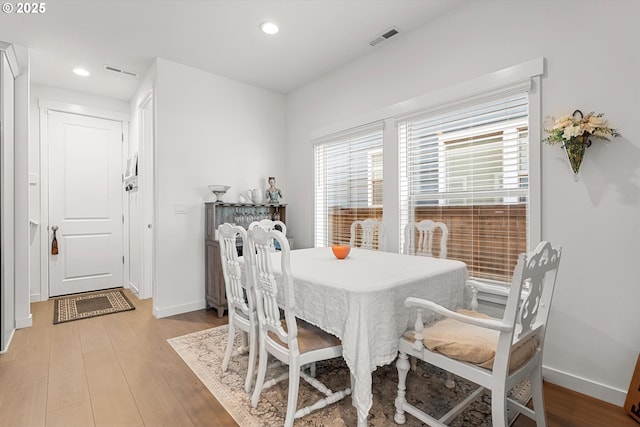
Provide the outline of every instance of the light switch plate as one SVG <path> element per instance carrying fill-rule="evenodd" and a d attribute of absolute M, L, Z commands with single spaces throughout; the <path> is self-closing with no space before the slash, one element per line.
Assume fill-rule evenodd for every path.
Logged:
<path fill-rule="evenodd" d="M 182 214 L 182 215 L 186 214 L 186 210 L 185 205 L 179 204 L 175 204 L 174 207 L 174 214 Z"/>

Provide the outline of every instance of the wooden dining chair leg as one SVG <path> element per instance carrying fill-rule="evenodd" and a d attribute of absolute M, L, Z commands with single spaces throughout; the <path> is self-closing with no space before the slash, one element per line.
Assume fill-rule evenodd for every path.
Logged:
<path fill-rule="evenodd" d="M 546 419 L 543 395 L 543 387 L 542 368 L 540 363 L 531 374 L 530 379 L 532 390 L 533 407 L 535 412 L 536 426 L 539 427 L 546 427 Z"/>
<path fill-rule="evenodd" d="M 288 386 L 289 388 L 287 402 L 287 411 L 284 426 L 287 427 L 292 427 L 295 419 L 298 398 L 300 377 L 300 366 L 298 360 L 293 360 L 289 365 L 289 382 Z"/>
<path fill-rule="evenodd" d="M 249 350 L 249 354 L 248 367 L 247 374 L 245 382 L 245 392 L 250 393 L 251 389 L 251 385 L 253 381 L 257 355 L 258 351 L 257 346 L 257 329 L 248 334 L 249 344 L 248 342 Z"/>
<path fill-rule="evenodd" d="M 446 388 L 450 389 L 454 389 L 455 387 L 455 380 L 453 374 L 449 372 L 446 372 L 446 377 L 445 384 Z"/>
<path fill-rule="evenodd" d="M 396 363 L 398 374 L 398 390 L 395 402 L 396 411 L 394 417 L 394 421 L 398 424 L 404 424 L 406 421 L 405 411 L 403 406 L 406 402 L 406 381 L 408 373 L 410 369 L 410 365 L 407 354 L 400 352 Z"/>
<path fill-rule="evenodd" d="M 492 421 L 492 427 L 507 427 L 507 417 L 506 392 L 504 387 L 497 386 L 491 390 Z"/>
<path fill-rule="evenodd" d="M 240 330 L 242 338 L 242 344 L 239 348 L 236 353 L 232 353 L 232 356 L 236 354 L 247 354 L 249 353 L 250 333 L 242 330 Z"/>
<path fill-rule="evenodd" d="M 227 371 L 229 362 L 233 351 L 233 345 L 235 341 L 235 337 L 236 331 L 235 325 L 230 316 L 230 318 L 228 330 L 227 345 L 223 360 L 222 367 L 223 372 Z"/>
<path fill-rule="evenodd" d="M 253 393 L 251 403 L 253 408 L 256 408 L 257 406 L 264 383 L 267 367 L 268 355 L 264 343 L 260 340 L 258 360 L 259 360 L 258 372 L 256 382 L 255 388 Z"/>

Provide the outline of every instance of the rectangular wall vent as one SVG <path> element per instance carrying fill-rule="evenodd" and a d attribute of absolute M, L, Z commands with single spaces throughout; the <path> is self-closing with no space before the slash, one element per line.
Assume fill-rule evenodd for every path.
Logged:
<path fill-rule="evenodd" d="M 399 32 L 397 28 L 393 27 L 376 37 L 368 43 L 372 46 L 375 46 L 380 43 L 398 34 Z"/>
<path fill-rule="evenodd" d="M 126 70 L 113 66 L 108 65 L 104 65 L 104 69 L 108 71 L 114 72 L 131 76 L 136 77 L 140 76 L 138 75 L 140 74 L 132 71 Z"/>

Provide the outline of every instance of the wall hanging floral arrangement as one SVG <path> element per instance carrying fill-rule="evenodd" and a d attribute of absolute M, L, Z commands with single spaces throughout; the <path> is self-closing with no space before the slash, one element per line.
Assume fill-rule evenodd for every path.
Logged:
<path fill-rule="evenodd" d="M 548 119 L 548 126 L 544 131 L 549 135 L 543 140 L 550 144 L 554 144 L 561 143 L 570 164 L 575 180 L 578 181 L 578 174 L 586 149 L 592 144 L 591 139 L 607 141 L 614 137 L 621 137 L 620 133 L 615 129 L 610 127 L 608 121 L 603 118 L 604 114 L 591 112 L 585 116 L 580 110 L 575 110 L 572 115 L 566 115 L 556 119 L 552 117 Z"/>

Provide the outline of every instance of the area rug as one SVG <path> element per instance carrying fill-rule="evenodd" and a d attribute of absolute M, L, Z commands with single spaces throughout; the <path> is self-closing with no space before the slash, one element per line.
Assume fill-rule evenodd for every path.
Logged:
<path fill-rule="evenodd" d="M 125 295 L 122 289 L 110 289 L 110 290 L 74 295 L 56 299 L 54 302 L 54 316 L 53 323 L 55 324 L 93 317 L 136 309 Z"/>
<path fill-rule="evenodd" d="M 283 425 L 286 411 L 287 391 L 287 381 L 283 381 L 267 390 L 263 391 L 257 408 L 252 408 L 250 402 L 251 396 L 244 391 L 244 383 L 247 370 L 248 355 L 232 356 L 227 372 L 220 371 L 226 345 L 228 326 L 223 326 L 169 339 L 169 343 L 240 426 L 245 427 L 262 427 Z M 425 363 L 418 363 L 417 370 L 410 372 L 407 381 L 407 397 L 410 403 L 438 417 L 442 416 L 452 407 L 451 403 L 457 401 L 476 389 L 477 385 L 456 377 L 456 387 L 451 390 L 445 387 L 446 372 Z M 395 412 L 394 401 L 397 390 L 397 371 L 394 363 L 379 368 L 373 373 L 372 380 L 373 405 L 368 418 L 368 427 L 395 426 L 393 416 Z M 333 427 L 356 426 L 357 414 L 349 397 L 295 421 L 294 426 Z M 340 358 L 317 364 L 316 377 L 333 391 L 344 389 L 348 384 L 350 377 L 348 367 Z M 491 403 L 489 395 L 485 394 L 449 425 L 459 427 L 491 427 Z M 314 403 L 321 395 L 304 381 L 300 381 L 298 408 Z M 528 381 L 512 391 L 511 396 L 524 403 L 530 399 L 530 389 Z M 407 421 L 404 425 L 410 427 L 424 426 L 419 420 L 407 414 Z M 267 380 L 283 372 L 286 368 L 271 368 L 267 373 Z"/>

